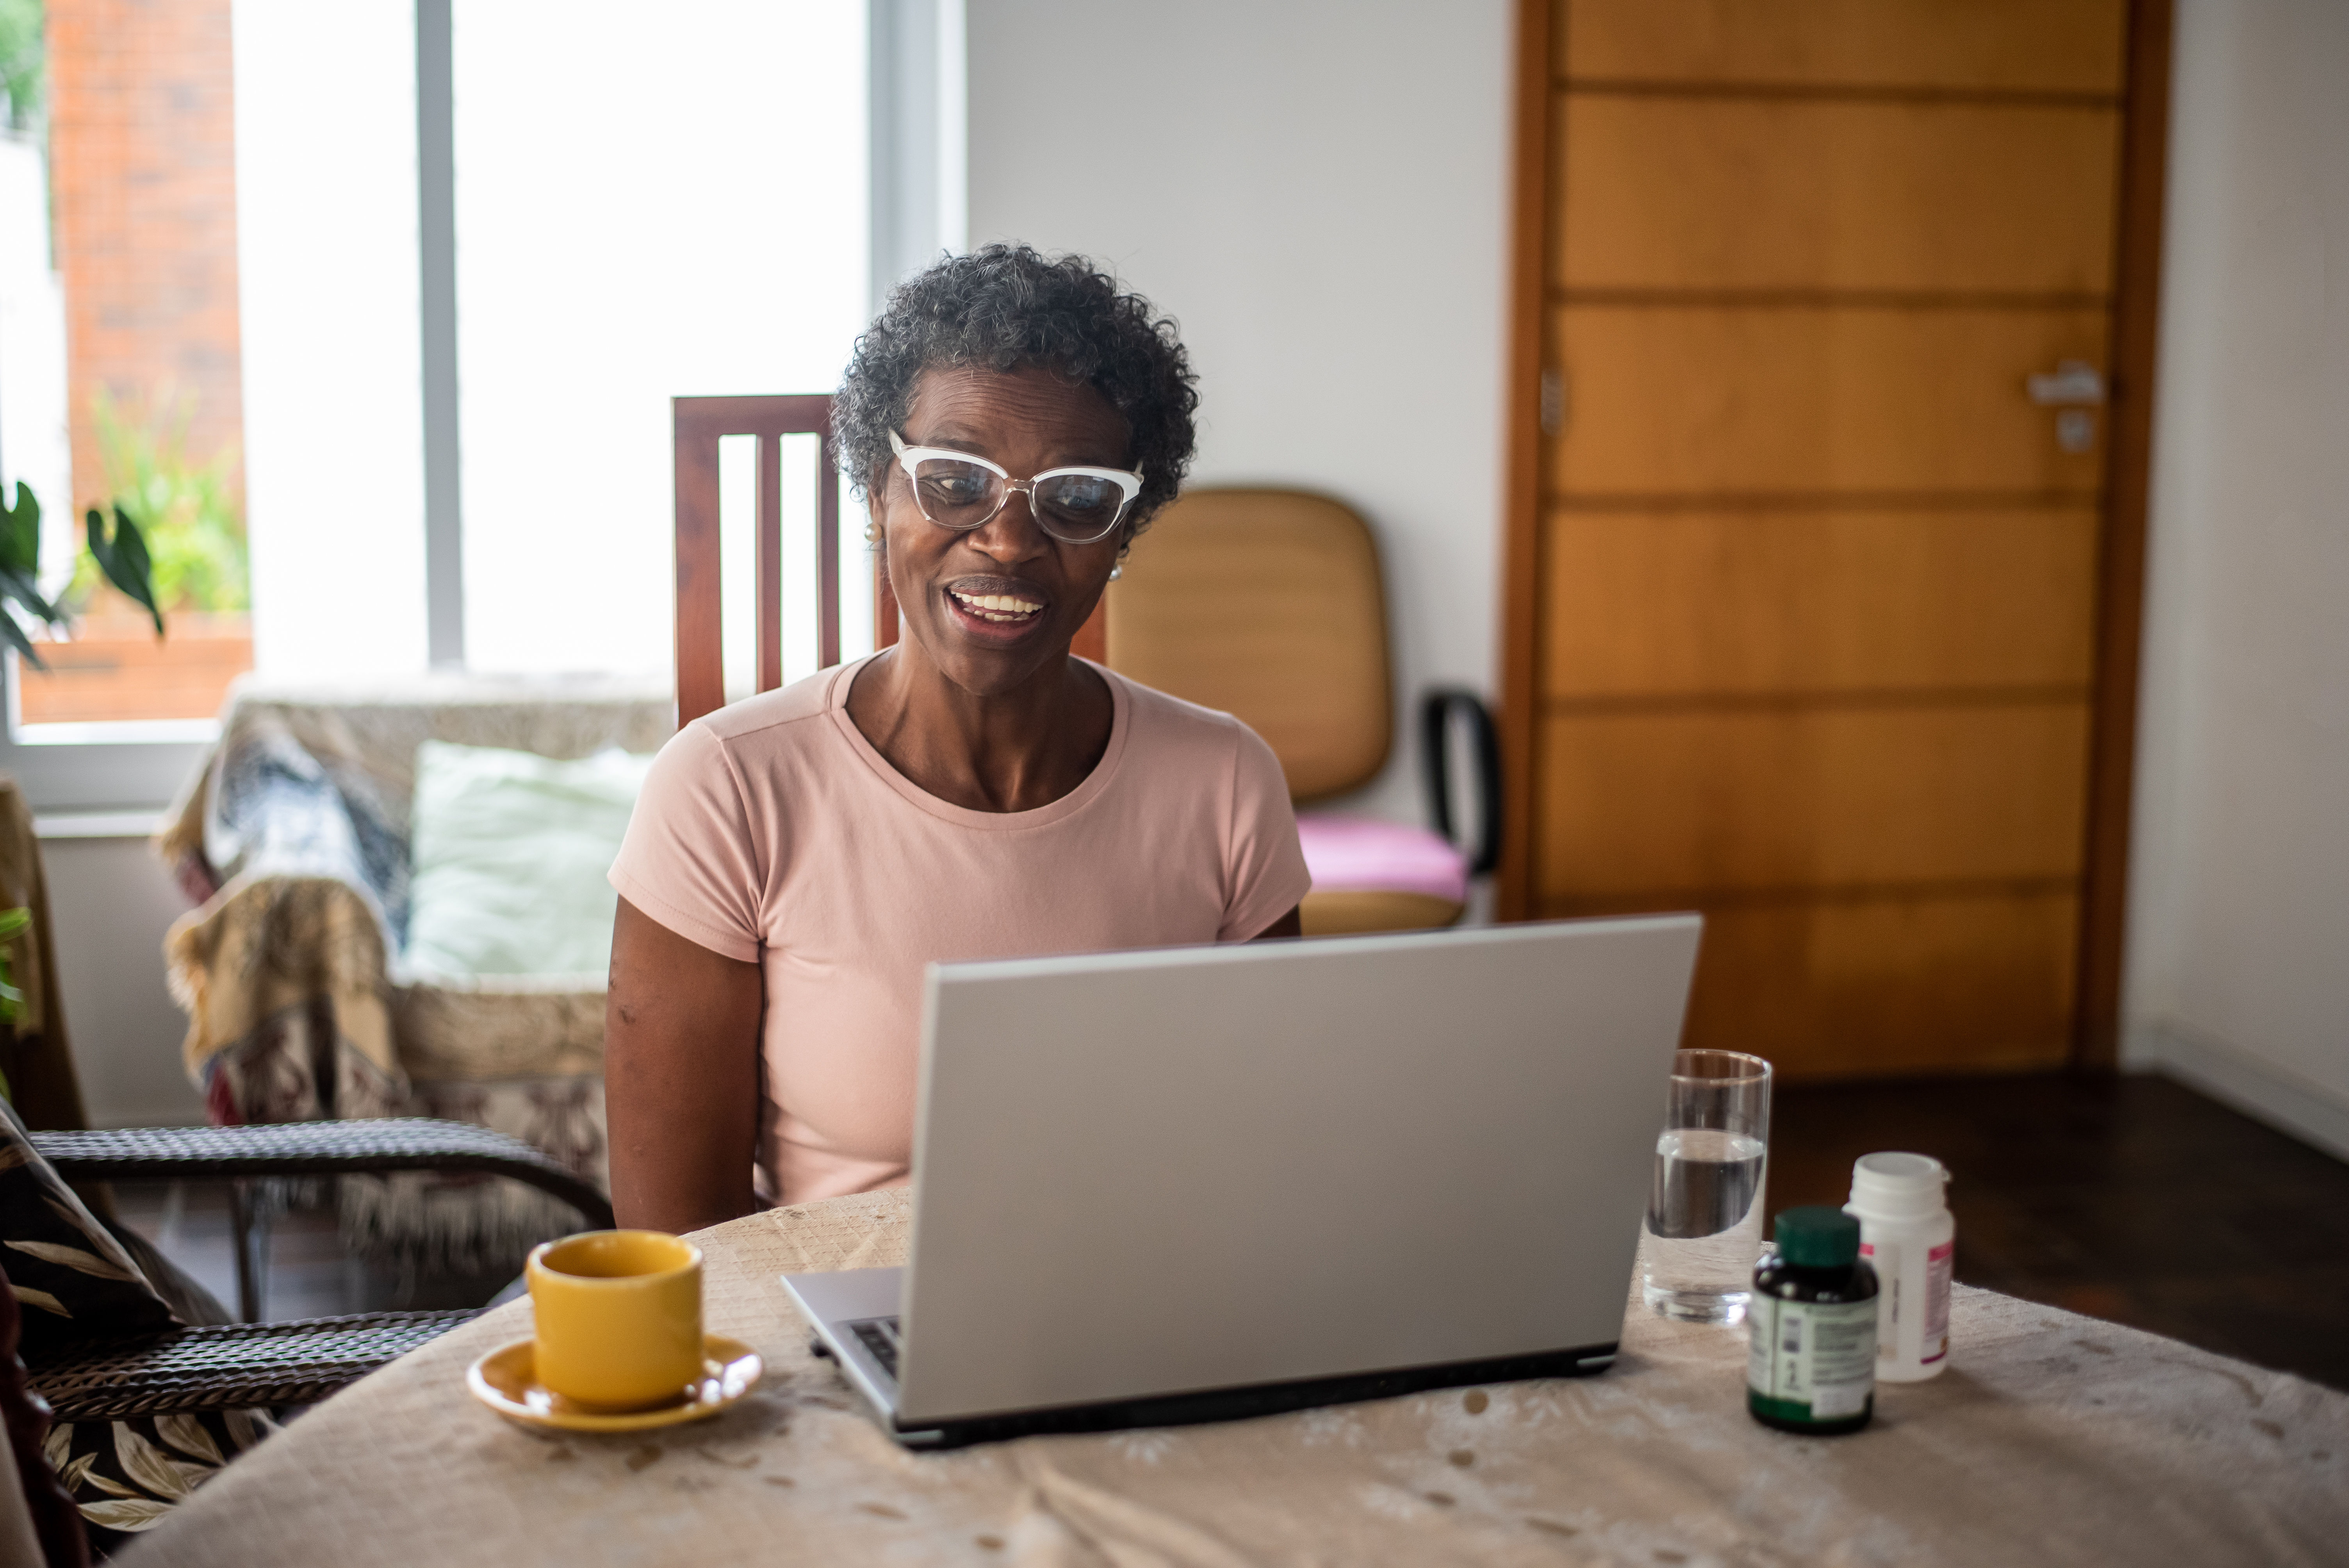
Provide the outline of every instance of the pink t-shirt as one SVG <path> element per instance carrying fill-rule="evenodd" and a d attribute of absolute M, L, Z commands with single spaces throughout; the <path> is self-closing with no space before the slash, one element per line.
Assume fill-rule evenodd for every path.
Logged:
<path fill-rule="evenodd" d="M 759 1190 L 768 1201 L 798 1202 L 899 1183 L 909 1178 L 924 971 L 930 962 L 1244 941 L 1259 934 L 1296 905 L 1309 885 L 1280 764 L 1262 740 L 1237 720 L 1100 671 L 1113 696 L 1113 727 L 1102 761 L 1070 795 L 1033 811 L 989 814 L 941 801 L 900 775 L 854 727 L 844 704 L 861 661 L 733 705 L 684 727 L 652 767 L 609 879 L 623 897 L 661 924 L 725 956 L 761 964 L 764 984 Z"/>

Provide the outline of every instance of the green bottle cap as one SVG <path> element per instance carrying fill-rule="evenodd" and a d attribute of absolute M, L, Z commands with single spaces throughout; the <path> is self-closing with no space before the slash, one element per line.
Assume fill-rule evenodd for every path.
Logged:
<path fill-rule="evenodd" d="M 1805 1206 L 1783 1211 L 1776 1216 L 1774 1233 L 1776 1247 L 1785 1263 L 1798 1267 L 1823 1268 L 1848 1268 L 1858 1259 L 1861 1233 L 1858 1220 L 1840 1210 L 1823 1206 Z"/>

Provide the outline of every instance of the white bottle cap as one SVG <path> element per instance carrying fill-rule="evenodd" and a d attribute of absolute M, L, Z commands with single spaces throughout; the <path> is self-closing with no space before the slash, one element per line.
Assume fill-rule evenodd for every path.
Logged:
<path fill-rule="evenodd" d="M 1940 1162 L 1928 1156 L 1904 1152 L 1878 1152 L 1862 1157 L 1855 1162 L 1850 1202 L 1853 1207 L 1890 1217 L 1923 1217 L 1941 1209 L 1949 1173 Z"/>

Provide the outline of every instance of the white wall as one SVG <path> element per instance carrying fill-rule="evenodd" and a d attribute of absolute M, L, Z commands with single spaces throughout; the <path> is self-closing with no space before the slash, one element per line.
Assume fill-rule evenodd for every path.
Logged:
<path fill-rule="evenodd" d="M 2131 1062 L 2164 1066 L 2349 1156 L 2349 9 L 2329 0 L 2185 0 L 2180 6 L 2169 192 L 2127 1013 Z"/>
<path fill-rule="evenodd" d="M 197 1125 L 206 1120 L 201 1096 L 183 1072 L 181 1052 L 189 1022 L 166 990 L 160 945 L 167 927 L 190 907 L 143 835 L 45 838 L 41 847 L 48 883 L 66 1020 L 87 1109 L 94 1126 Z"/>
<path fill-rule="evenodd" d="M 1202 432 L 1193 482 L 1286 484 L 1331 492 L 1361 511 L 1377 533 L 1386 566 L 1400 702 L 1436 681 L 1495 692 L 1497 664 L 1503 391 L 1513 45 L 1512 7 L 1496 0 L 1430 5 L 1404 0 L 1189 0 L 1181 5 L 1101 0 L 968 0 L 969 240 L 1013 240 L 1092 255 L 1179 320 L 1201 377 Z M 1423 820 L 1412 730 L 1399 723 L 1396 755 L 1360 807 Z M 1071 114 L 1067 71 L 1074 61 L 1101 93 L 1097 112 Z"/>

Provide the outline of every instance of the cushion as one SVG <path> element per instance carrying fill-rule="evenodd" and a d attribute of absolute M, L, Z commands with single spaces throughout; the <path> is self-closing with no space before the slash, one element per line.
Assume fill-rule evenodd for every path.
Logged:
<path fill-rule="evenodd" d="M 582 759 L 557 759 L 518 751 L 427 740 L 418 749 L 411 833 L 410 913 L 404 966 L 409 976 L 462 978 L 483 975 L 604 975 L 607 972 L 617 896 L 605 879 L 653 757 L 609 749 Z"/>
<path fill-rule="evenodd" d="M 96 1556 L 110 1556 L 135 1536 L 163 1522 L 171 1509 L 242 1453 L 278 1429 L 267 1414 L 259 1410 L 234 1410 L 63 1423 L 51 1427 L 42 1451 L 74 1501 Z"/>
<path fill-rule="evenodd" d="M 36 1151 L 12 1108 L 0 1100 L 0 1267 L 22 1312 L 21 1353 L 31 1363 L 59 1345 L 90 1336 L 116 1336 L 159 1330 L 174 1326 L 173 1314 L 129 1254 Z"/>
<path fill-rule="evenodd" d="M 1427 829 L 1375 819 L 1303 812 L 1297 819 L 1300 842 L 1317 892 L 1413 893 L 1464 906 L 1468 889 L 1467 862 L 1458 848 Z"/>
<path fill-rule="evenodd" d="M 56 1347 L 79 1338 L 124 1336 L 171 1327 L 177 1319 L 138 1264 L 36 1150 L 12 1108 L 0 1099 L 0 1271 L 20 1315 L 19 1353 L 35 1367 Z M 230 1411 L 56 1424 L 46 1433 L 41 1451 L 77 1507 L 96 1553 L 102 1557 L 161 1520 L 172 1505 L 274 1428 L 261 1411 Z M 199 1305 L 218 1309 L 198 1288 Z"/>
<path fill-rule="evenodd" d="M 1313 937 L 1423 930 L 1449 926 L 1464 913 L 1464 905 L 1421 893 L 1317 889 L 1307 893 L 1300 905 L 1301 934 Z"/>

